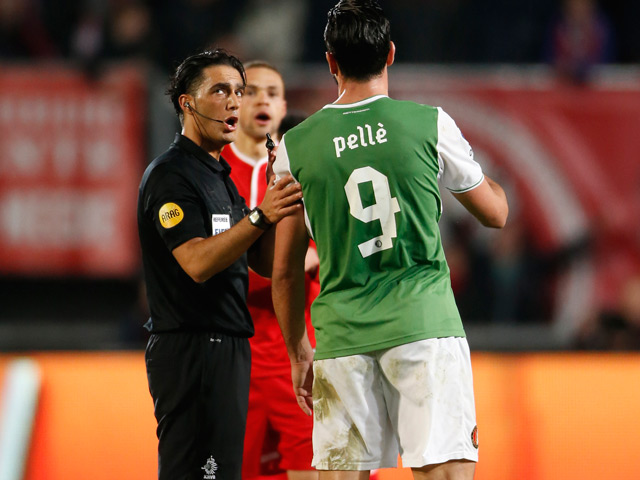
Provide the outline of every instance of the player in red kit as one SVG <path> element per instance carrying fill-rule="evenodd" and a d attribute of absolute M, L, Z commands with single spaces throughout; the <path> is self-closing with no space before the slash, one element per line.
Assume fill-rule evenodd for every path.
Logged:
<path fill-rule="evenodd" d="M 298 407 L 291 388 L 290 363 L 273 308 L 271 297 L 271 281 L 250 271 L 248 305 L 255 327 L 255 336 L 250 339 L 252 356 L 251 382 L 242 474 L 245 480 L 262 475 L 287 472 L 288 480 L 316 480 L 317 472 L 311 467 L 312 453 L 312 417 L 306 416 Z M 286 113 L 286 102 L 284 96 L 284 84 L 281 74 L 272 66 L 264 62 L 250 62 L 246 64 L 247 84 L 239 116 L 239 127 L 236 141 L 224 148 L 222 155 L 232 168 L 231 177 L 248 206 L 252 208 L 260 203 L 266 189 L 265 176 L 268 154 L 265 144 L 267 132 L 276 140 L 280 124 Z M 312 245 L 307 254 L 306 296 L 307 300 L 307 327 L 309 334 L 313 336 L 308 307 L 319 291 L 317 271 L 318 258 Z"/>

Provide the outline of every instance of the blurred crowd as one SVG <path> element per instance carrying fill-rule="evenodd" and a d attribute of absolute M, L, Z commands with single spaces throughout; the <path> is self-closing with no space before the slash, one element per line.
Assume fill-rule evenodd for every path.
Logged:
<path fill-rule="evenodd" d="M 15 60 L 60 58 L 80 62 L 90 68 L 100 61 L 126 58 L 143 59 L 169 72 L 180 58 L 212 44 L 226 47 L 242 58 L 263 58 L 284 67 L 292 63 L 322 62 L 324 55 L 322 35 L 328 9 L 334 0 L 158 0 L 0 0 L 0 58 Z M 640 2 L 612 0 L 598 4 L 596 0 L 541 0 L 523 3 L 504 0 L 380 0 L 393 24 L 404 26 L 391 32 L 398 48 L 397 62 L 465 63 L 554 63 L 564 74 L 583 80 L 592 64 L 613 62 L 628 63 L 640 61 L 640 38 L 635 33 L 635 19 L 640 17 Z"/>
<path fill-rule="evenodd" d="M 336 0 L 60 0 L 0 0 L 0 62 L 68 61 L 93 72 L 104 62 L 127 60 L 142 61 L 168 74 L 184 56 L 214 45 L 225 47 L 244 60 L 259 58 L 274 63 L 285 71 L 288 65 L 324 62 L 322 34 L 328 10 Z M 514 2 L 505 0 L 379 0 L 393 24 L 403 26 L 392 31 L 398 62 L 451 64 L 544 63 L 554 66 L 560 76 L 578 84 L 588 81 L 592 66 L 609 63 L 627 64 L 640 63 L 640 35 L 635 34 L 635 22 L 640 16 L 640 1 L 610 0 L 539 0 L 535 2 Z M 453 286 L 464 321 L 508 324 L 549 321 L 558 301 L 556 283 L 569 263 L 591 253 L 593 238 L 581 238 L 554 251 L 540 249 L 534 242 L 528 224 L 513 215 L 505 229 L 490 242 L 479 239 L 464 221 L 444 225 L 446 255 L 452 271 Z M 594 349 L 640 349 L 640 279 L 633 277 L 622 289 L 618 303 L 605 311 L 593 313 L 581 326 L 574 347 Z M 139 320 L 148 315 L 142 294 L 123 321 L 123 336 L 135 345 L 145 342 Z"/>

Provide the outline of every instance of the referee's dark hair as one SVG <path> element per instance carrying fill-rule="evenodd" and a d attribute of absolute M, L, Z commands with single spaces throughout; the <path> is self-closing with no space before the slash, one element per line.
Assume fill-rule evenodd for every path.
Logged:
<path fill-rule="evenodd" d="M 169 96 L 176 112 L 181 122 L 183 113 L 179 103 L 179 96 L 186 93 L 194 95 L 203 79 L 202 72 L 208 67 L 214 65 L 227 65 L 237 70 L 240 74 L 244 84 L 246 84 L 246 74 L 242 63 L 237 57 L 220 48 L 195 54 L 188 57 L 179 65 L 171 79 L 170 85 L 166 92 Z"/>
<path fill-rule="evenodd" d="M 324 40 L 327 51 L 333 54 L 341 73 L 346 77 L 358 81 L 366 81 L 380 74 L 385 66 L 390 47 L 390 24 L 382 9 L 375 0 L 342 0 L 328 11 L 328 19 L 324 33 Z"/>

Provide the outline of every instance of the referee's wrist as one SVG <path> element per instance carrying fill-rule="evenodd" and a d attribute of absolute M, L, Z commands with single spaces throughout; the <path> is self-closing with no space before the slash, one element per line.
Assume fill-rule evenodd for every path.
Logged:
<path fill-rule="evenodd" d="M 261 229 L 266 231 L 266 230 L 270 229 L 273 224 L 270 222 L 268 220 L 261 209 L 259 207 L 255 207 L 255 208 L 251 210 L 247 216 L 250 223 L 254 226 Z"/>

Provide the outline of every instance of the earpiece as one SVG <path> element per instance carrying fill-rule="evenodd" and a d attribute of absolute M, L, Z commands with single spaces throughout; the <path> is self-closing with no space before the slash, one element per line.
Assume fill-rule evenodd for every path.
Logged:
<path fill-rule="evenodd" d="M 198 110 L 192 107 L 191 106 L 189 102 L 185 102 L 185 107 L 199 116 L 209 120 L 224 124 L 225 122 L 222 120 L 215 119 L 207 116 L 198 112 Z"/>

